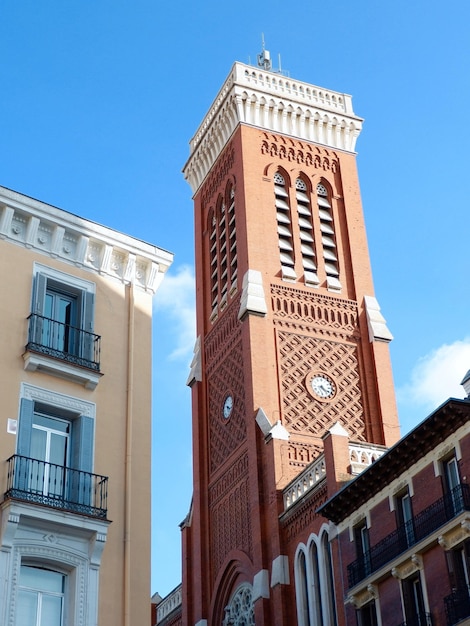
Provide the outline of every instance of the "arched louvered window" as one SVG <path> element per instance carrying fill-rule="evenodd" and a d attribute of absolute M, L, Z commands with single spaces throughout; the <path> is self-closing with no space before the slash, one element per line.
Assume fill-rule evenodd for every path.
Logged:
<path fill-rule="evenodd" d="M 228 220 L 228 243 L 229 247 L 228 252 L 228 257 L 230 277 L 230 293 L 236 292 L 237 282 L 237 260 L 236 237 L 235 206 L 235 192 L 233 186 L 230 186 L 227 194 L 228 214 L 227 218 Z"/>
<path fill-rule="evenodd" d="M 222 202 L 219 209 L 219 223 L 218 227 L 219 233 L 219 261 L 220 283 L 220 295 L 219 306 L 225 305 L 227 300 L 228 278 L 228 244 L 226 203 Z"/>
<path fill-rule="evenodd" d="M 213 213 L 209 217 L 210 227 L 210 236 L 209 240 L 210 254 L 210 270 L 211 274 L 210 278 L 211 292 L 210 296 L 211 298 L 211 307 L 212 315 L 217 311 L 218 301 L 218 264 L 217 241 L 217 223 L 215 214 Z"/>
<path fill-rule="evenodd" d="M 317 195 L 318 209 L 320 221 L 321 237 L 325 272 L 327 277 L 327 287 L 331 290 L 341 290 L 341 285 L 339 279 L 339 268 L 336 243 L 332 208 L 328 192 L 326 188 L 323 184 L 317 184 Z"/>
<path fill-rule="evenodd" d="M 294 249 L 292 233 L 292 223 L 289 196 L 284 178 L 278 171 L 274 176 L 275 203 L 277 219 L 278 237 L 282 275 L 283 279 L 296 280 L 296 275 L 294 267 L 295 263 Z"/>
<path fill-rule="evenodd" d="M 225 200 L 219 195 L 216 211 L 209 215 L 209 243 L 210 277 L 211 321 L 215 320 L 220 312 L 226 307 L 229 299 L 237 288 L 237 261 L 235 215 L 235 195 L 234 186 L 229 186 Z"/>
<path fill-rule="evenodd" d="M 298 217 L 298 221 L 300 233 L 300 244 L 305 283 L 317 286 L 319 282 L 317 271 L 317 267 L 314 232 L 309 190 L 305 182 L 301 177 L 296 180 L 296 194 Z"/>

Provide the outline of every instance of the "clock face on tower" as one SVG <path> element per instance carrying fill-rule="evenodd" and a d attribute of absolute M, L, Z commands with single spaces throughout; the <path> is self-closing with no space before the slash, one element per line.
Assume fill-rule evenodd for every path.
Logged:
<path fill-rule="evenodd" d="M 336 392 L 336 387 L 334 383 L 331 378 L 326 375 L 322 374 L 317 374 L 310 377 L 306 384 L 310 386 L 309 391 L 313 392 L 313 395 L 318 398 L 324 400 L 332 398 Z"/>
<path fill-rule="evenodd" d="M 224 401 L 222 413 L 224 418 L 227 419 L 229 418 L 232 412 L 233 408 L 233 398 L 231 395 L 227 395 Z"/>

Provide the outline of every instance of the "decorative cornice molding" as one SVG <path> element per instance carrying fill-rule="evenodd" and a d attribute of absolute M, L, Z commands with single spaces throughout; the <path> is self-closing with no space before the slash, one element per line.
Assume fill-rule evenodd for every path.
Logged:
<path fill-rule="evenodd" d="M 361 130 L 363 120 L 355 115 L 352 108 L 352 99 L 349 95 L 325 89 L 236 62 L 204 119 L 190 142 L 190 156 L 183 170 L 185 177 L 194 192 L 196 192 L 237 126 L 241 123 L 350 152 L 354 152 L 356 140 Z"/>
<path fill-rule="evenodd" d="M 124 234 L 6 188 L 0 186 L 0 238 L 40 253 L 125 283 L 132 283 L 141 290 L 155 293 L 173 260 L 173 255 L 167 251 Z"/>

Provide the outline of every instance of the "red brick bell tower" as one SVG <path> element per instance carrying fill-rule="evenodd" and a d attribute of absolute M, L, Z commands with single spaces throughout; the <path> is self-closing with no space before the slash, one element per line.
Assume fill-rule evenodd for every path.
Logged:
<path fill-rule="evenodd" d="M 269 69 L 236 63 L 190 144 L 190 157 L 183 171 L 194 193 L 198 337 L 188 384 L 192 387 L 194 490 L 192 508 L 183 526 L 183 624 L 190 626 L 218 626 L 235 622 L 237 610 L 258 624 L 295 624 L 295 617 L 282 598 L 283 586 L 274 584 L 287 576 L 279 522 L 281 490 L 323 451 L 322 435 L 337 422 L 357 441 L 391 445 L 399 436 L 388 347 L 391 338 L 374 295 L 354 152 L 362 121 L 353 113 L 351 97 L 293 80 Z"/>

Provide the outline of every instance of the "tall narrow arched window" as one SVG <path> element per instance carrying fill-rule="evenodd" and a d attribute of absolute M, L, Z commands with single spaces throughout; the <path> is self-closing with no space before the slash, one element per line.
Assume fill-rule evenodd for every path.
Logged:
<path fill-rule="evenodd" d="M 289 280 L 296 280 L 296 275 L 294 267 L 295 263 L 295 259 L 292 232 L 292 223 L 289 196 L 284 178 L 278 171 L 274 176 L 275 203 L 277 219 L 278 237 L 281 265 L 282 277 Z"/>
<path fill-rule="evenodd" d="M 227 215 L 225 202 L 222 202 L 219 207 L 218 214 L 218 218 L 219 222 L 218 226 L 219 234 L 219 257 L 220 289 L 220 295 L 219 306 L 222 307 L 226 304 L 227 300 L 228 280 L 228 247 L 227 224 Z"/>
<path fill-rule="evenodd" d="M 237 290 L 237 256 L 235 214 L 235 190 L 233 185 L 229 183 L 225 196 L 219 195 L 215 210 L 209 213 L 208 221 L 210 276 L 210 318 L 213 322 L 228 305 L 230 299 Z"/>
<path fill-rule="evenodd" d="M 300 244 L 305 283 L 311 285 L 318 286 L 319 282 L 317 271 L 314 231 L 312 219 L 312 214 L 309 190 L 305 182 L 301 177 L 296 180 L 296 194 L 298 217 L 298 221 L 300 233 Z"/>
<path fill-rule="evenodd" d="M 230 293 L 234 293 L 236 291 L 237 283 L 237 258 L 236 235 L 235 206 L 235 189 L 230 185 L 227 196 L 228 212 L 228 243 L 229 247 L 228 252 L 230 279 Z"/>
<path fill-rule="evenodd" d="M 217 222 L 214 212 L 209 217 L 209 226 L 210 230 L 209 245 L 210 267 L 210 285 L 211 293 L 210 291 L 211 305 L 211 318 L 216 314 L 218 303 L 218 263 L 217 240 Z"/>
<path fill-rule="evenodd" d="M 327 287 L 331 290 L 341 290 L 341 285 L 339 279 L 339 266 L 337 252 L 334 224 L 331 202 L 328 192 L 325 186 L 321 183 L 317 185 L 317 198 L 320 223 L 321 237 L 323 252 L 324 266 L 327 279 Z"/>
<path fill-rule="evenodd" d="M 309 593 L 309 588 L 307 570 L 307 564 L 305 552 L 301 549 L 298 553 L 296 558 L 295 571 L 296 600 L 297 604 L 297 613 L 299 626 L 311 626 L 310 616 Z"/>
<path fill-rule="evenodd" d="M 311 587 L 311 601 L 314 619 L 314 626 L 323 626 L 323 613 L 321 589 L 319 557 L 316 541 L 312 541 L 309 552 Z"/>
<path fill-rule="evenodd" d="M 334 582 L 332 561 L 331 554 L 331 548 L 327 532 L 326 531 L 321 534 L 321 542 L 322 560 L 324 572 L 323 578 L 324 586 L 324 605 L 325 623 L 329 626 L 334 626 L 337 622 L 336 616 L 335 597 Z"/>

